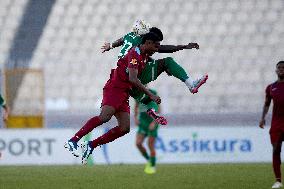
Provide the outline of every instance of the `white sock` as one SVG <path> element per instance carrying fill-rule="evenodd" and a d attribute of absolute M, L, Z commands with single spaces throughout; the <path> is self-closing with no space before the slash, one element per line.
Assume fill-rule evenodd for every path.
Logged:
<path fill-rule="evenodd" d="M 193 80 L 194 81 L 189 75 L 189 78 L 186 80 L 184 82 L 188 88 L 192 88 L 193 84 Z"/>

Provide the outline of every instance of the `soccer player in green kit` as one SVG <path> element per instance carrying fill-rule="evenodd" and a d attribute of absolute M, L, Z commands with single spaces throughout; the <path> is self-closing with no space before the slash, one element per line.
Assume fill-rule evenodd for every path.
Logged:
<path fill-rule="evenodd" d="M 147 112 L 148 109 L 154 109 L 154 111 L 159 113 L 160 111 L 159 105 L 156 103 L 150 103 L 146 105 L 136 100 L 134 112 L 134 115 L 135 123 L 138 127 L 138 129 L 136 137 L 136 145 L 138 149 L 142 155 L 147 161 L 148 162 L 144 170 L 146 174 L 152 174 L 156 173 L 156 167 L 155 169 L 156 162 L 156 158 L 155 143 L 157 136 L 158 132 L 158 128 L 159 126 L 152 117 L 149 116 Z M 143 145 L 143 143 L 146 137 L 148 137 L 148 145 L 150 152 L 150 156 L 147 152 L 147 151 Z M 154 94 L 157 95 L 156 91 L 152 89 L 148 89 Z"/>
<path fill-rule="evenodd" d="M 146 84 L 157 79 L 160 74 L 164 72 L 177 78 L 186 84 L 192 94 L 197 93 L 200 86 L 205 83 L 209 76 L 206 74 L 199 79 L 193 80 L 180 65 L 176 63 L 172 57 L 168 57 L 166 58 L 156 60 L 152 59 L 147 63 L 139 78 L 142 83 Z M 129 49 L 140 44 L 141 42 L 141 36 L 149 32 L 150 31 L 155 33 L 163 39 L 163 34 L 158 28 L 154 27 L 150 28 L 149 24 L 148 24 L 141 20 L 137 20 L 134 24 L 133 31 L 127 34 L 123 37 L 119 39 L 112 43 L 105 43 L 102 47 L 102 52 L 105 52 L 116 47 L 123 46 L 119 54 L 118 58 L 123 57 L 127 53 Z M 161 53 L 172 53 L 180 50 L 187 49 L 199 49 L 199 45 L 196 43 L 190 43 L 186 45 L 161 45 L 158 52 Z M 130 94 L 133 98 L 145 104 L 153 103 L 148 97 L 138 90 L 134 88 Z M 148 113 L 157 118 L 154 112 L 148 112 Z"/>

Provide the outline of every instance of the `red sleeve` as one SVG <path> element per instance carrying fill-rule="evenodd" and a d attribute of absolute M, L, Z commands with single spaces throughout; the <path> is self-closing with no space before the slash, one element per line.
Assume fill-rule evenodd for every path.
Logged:
<path fill-rule="evenodd" d="M 271 92 L 270 94 L 271 89 L 271 85 L 268 85 L 265 91 L 266 93 L 266 98 L 271 99 Z"/>
<path fill-rule="evenodd" d="M 127 60 L 128 66 L 126 67 L 131 68 L 138 69 L 138 65 L 141 64 L 141 58 L 139 54 L 138 54 L 134 49 L 129 52 L 130 53 Z"/>

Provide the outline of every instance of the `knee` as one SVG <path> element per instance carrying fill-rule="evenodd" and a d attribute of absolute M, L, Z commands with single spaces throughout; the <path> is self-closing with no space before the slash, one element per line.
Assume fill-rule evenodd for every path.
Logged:
<path fill-rule="evenodd" d="M 273 155 L 277 155 L 281 154 L 281 148 L 279 148 L 275 147 L 274 149 L 273 147 Z"/>
<path fill-rule="evenodd" d="M 149 147 L 150 152 L 154 154 L 155 154 L 155 148 L 151 146 L 152 147 Z"/>
<path fill-rule="evenodd" d="M 122 132 L 125 134 L 129 133 L 130 131 L 130 125 L 128 126 L 120 127 Z"/>
<path fill-rule="evenodd" d="M 150 150 L 150 156 L 152 157 L 156 156 L 156 154 L 155 150 Z"/>
<path fill-rule="evenodd" d="M 99 117 L 102 122 L 102 123 L 106 123 L 107 122 L 111 119 L 112 115 L 108 114 L 100 114 Z"/>

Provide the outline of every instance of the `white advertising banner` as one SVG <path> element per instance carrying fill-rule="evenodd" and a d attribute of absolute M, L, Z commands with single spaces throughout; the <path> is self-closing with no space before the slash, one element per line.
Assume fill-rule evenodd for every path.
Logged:
<path fill-rule="evenodd" d="M 168 126 L 160 129 L 156 144 L 157 161 L 160 163 L 200 163 L 245 162 L 270 162 L 272 150 L 269 137 L 268 129 L 263 130 L 256 127 L 189 127 L 174 127 Z M 0 131 L 0 165 L 50 164 L 80 164 L 80 158 L 76 158 L 66 151 L 63 146 L 65 141 L 73 135 L 76 131 L 71 129 L 42 129 L 6 130 L 4 129 Z M 118 139 L 111 143 L 96 148 L 93 153 L 91 158 L 94 164 L 141 163 L 146 163 L 135 146 L 136 129 L 132 129 L 130 133 Z M 90 138 L 95 138 L 107 131 L 108 129 L 100 128 L 95 130 Z M 147 146 L 147 140 L 144 145 Z"/>
<path fill-rule="evenodd" d="M 73 164 L 80 163 L 79 159 L 77 159 L 69 154 L 64 148 L 64 143 L 66 140 L 66 136 L 70 136 L 75 132 L 70 129 L 8 129 L 0 130 L 0 151 L 1 155 L 0 160 L 0 165 L 16 165 L 35 164 L 33 165 L 42 164 Z"/>
<path fill-rule="evenodd" d="M 268 129 L 263 130 L 256 127 L 211 127 L 164 127 L 159 130 L 159 136 L 157 139 L 155 147 L 156 147 L 157 160 L 161 163 L 199 163 L 238 162 L 270 162 L 272 150 L 269 137 Z M 145 161 L 139 153 L 135 146 L 135 133 L 134 129 L 131 133 L 123 137 L 112 143 L 103 146 L 95 150 L 93 154 L 94 163 L 145 163 Z"/>

